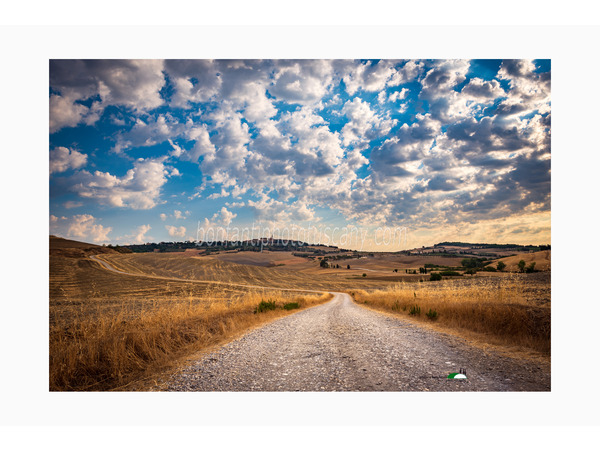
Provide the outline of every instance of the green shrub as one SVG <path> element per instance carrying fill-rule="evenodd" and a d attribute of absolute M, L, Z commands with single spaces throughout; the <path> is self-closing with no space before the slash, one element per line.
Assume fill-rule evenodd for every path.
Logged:
<path fill-rule="evenodd" d="M 470 268 L 464 271 L 466 272 L 463 273 L 473 275 L 477 273 L 477 270 L 473 268 Z"/>
<path fill-rule="evenodd" d="M 482 261 L 476 258 L 466 258 L 461 260 L 461 265 L 467 269 L 471 268 L 477 268 L 482 266 Z"/>
<path fill-rule="evenodd" d="M 438 316 L 438 314 L 436 310 L 432 310 L 430 308 L 426 315 L 430 320 L 436 320 Z"/>
<path fill-rule="evenodd" d="M 298 302 L 288 302 L 290 303 L 286 303 L 283 305 L 283 309 L 288 310 L 296 309 L 300 308 L 300 306 Z"/>
<path fill-rule="evenodd" d="M 483 271 L 490 272 L 497 272 L 497 269 L 491 266 L 485 266 L 483 269 Z"/>
<path fill-rule="evenodd" d="M 365 273 L 363 273 L 362 276 L 365 277 L 368 275 Z"/>
<path fill-rule="evenodd" d="M 439 275 L 444 276 L 462 276 L 462 273 L 460 273 L 455 271 L 447 270 L 446 270 L 441 272 L 440 271 Z"/>
<path fill-rule="evenodd" d="M 413 306 L 412 306 L 409 311 L 409 315 L 420 315 L 420 313 L 421 311 L 419 306 L 417 305 Z"/>
<path fill-rule="evenodd" d="M 254 312 L 256 313 L 260 313 L 265 312 L 271 310 L 275 310 L 277 307 L 275 301 L 271 301 L 271 300 L 266 301 L 262 300 L 256 308 Z"/>
<path fill-rule="evenodd" d="M 437 281 L 442 280 L 442 275 L 439 273 L 432 273 L 430 276 L 430 281 Z"/>

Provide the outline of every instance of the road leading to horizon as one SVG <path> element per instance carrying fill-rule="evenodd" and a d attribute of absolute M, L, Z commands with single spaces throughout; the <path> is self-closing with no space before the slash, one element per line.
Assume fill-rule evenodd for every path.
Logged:
<path fill-rule="evenodd" d="M 183 369 L 166 382 L 166 389 L 174 391 L 550 391 L 550 366 L 505 357 L 466 344 L 464 340 L 416 326 L 403 319 L 394 318 L 356 305 L 346 293 L 335 293 L 334 299 L 326 303 L 283 318 L 257 329 L 205 356 Z M 448 373 L 459 372 L 461 368 L 466 369 L 467 380 L 447 380 Z"/>
<path fill-rule="evenodd" d="M 467 344 L 465 340 L 418 326 L 405 319 L 397 318 L 358 306 L 347 293 L 331 292 L 335 297 L 328 302 L 274 321 L 248 333 L 184 368 L 164 384 L 163 389 L 177 391 L 550 391 L 550 365 L 506 357 L 492 351 L 485 351 Z M 188 280 L 144 274 L 136 274 L 119 270 L 95 256 L 90 256 L 104 268 L 123 275 L 203 283 L 219 283 L 203 280 Z M 467 380 L 452 380 L 447 378 L 448 374 L 461 371 L 466 368 Z M 319 292 L 296 289 L 275 289 L 281 290 Z"/>

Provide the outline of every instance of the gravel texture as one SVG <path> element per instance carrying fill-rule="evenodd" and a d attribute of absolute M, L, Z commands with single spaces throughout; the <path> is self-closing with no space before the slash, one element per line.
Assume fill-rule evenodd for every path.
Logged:
<path fill-rule="evenodd" d="M 305 310 L 278 320 L 251 332 L 186 367 L 167 381 L 165 389 L 175 391 L 550 391 L 550 367 L 503 356 L 467 345 L 464 340 L 416 326 L 405 320 L 378 313 L 356 305 L 346 293 L 336 293 L 334 298 L 325 304 Z M 461 368 L 466 369 L 467 380 L 447 380 L 448 373 L 459 372 Z"/>

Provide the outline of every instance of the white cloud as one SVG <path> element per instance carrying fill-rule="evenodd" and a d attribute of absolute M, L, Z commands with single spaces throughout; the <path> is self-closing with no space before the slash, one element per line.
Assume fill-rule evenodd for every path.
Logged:
<path fill-rule="evenodd" d="M 395 69 L 395 70 L 387 84 L 387 85 L 391 87 L 396 86 L 414 81 L 422 72 L 424 67 L 424 63 L 417 61 L 409 60 L 400 68 Z"/>
<path fill-rule="evenodd" d="M 184 237 L 186 232 L 186 228 L 183 226 L 179 227 L 171 226 L 165 226 L 166 230 L 167 228 L 168 234 L 172 237 Z"/>
<path fill-rule="evenodd" d="M 388 98 L 388 101 L 393 102 L 405 99 L 410 91 L 406 88 L 404 88 L 399 91 L 396 91 L 390 94 Z"/>
<path fill-rule="evenodd" d="M 50 132 L 52 133 L 66 126 L 74 126 L 80 123 L 94 123 L 107 105 L 120 105 L 130 108 L 134 111 L 145 111 L 160 106 L 163 102 L 159 92 L 165 84 L 163 73 L 163 61 L 159 60 L 50 60 L 50 84 L 55 92 L 50 101 Z M 92 99 L 92 106 L 88 108 L 76 102 Z"/>
<path fill-rule="evenodd" d="M 50 233 L 64 237 L 80 239 L 85 241 L 90 240 L 96 243 L 108 242 L 110 239 L 107 235 L 112 231 L 112 227 L 105 227 L 97 222 L 98 219 L 89 214 L 83 214 L 79 215 L 75 215 L 69 218 L 63 216 L 59 218 L 53 215 L 50 216 Z"/>
<path fill-rule="evenodd" d="M 386 86 L 387 82 L 394 74 L 394 70 L 388 62 L 383 61 L 373 64 L 370 60 L 365 63 L 357 65 L 353 65 L 352 69 L 343 78 L 348 94 L 352 96 L 360 89 L 371 92 L 383 90 Z"/>
<path fill-rule="evenodd" d="M 423 64 L 419 62 L 411 61 L 406 62 L 402 67 L 396 68 L 399 62 L 391 60 L 383 60 L 373 64 L 371 61 L 357 65 L 353 62 L 348 64 L 347 72 L 343 77 L 347 93 L 352 96 L 361 89 L 368 92 L 381 91 L 388 87 L 392 87 L 411 82 L 419 76 L 423 68 Z"/>
<path fill-rule="evenodd" d="M 81 123 L 85 123 L 91 125 L 97 121 L 99 117 L 98 102 L 93 103 L 93 107 L 87 107 L 81 104 L 77 103 L 71 98 L 54 94 L 49 98 L 49 131 L 51 134 L 65 127 L 74 127 Z"/>
<path fill-rule="evenodd" d="M 160 214 L 160 218 L 163 222 L 164 221 L 167 219 L 167 215 L 163 213 Z"/>
<path fill-rule="evenodd" d="M 305 61 L 279 61 L 276 66 L 279 70 L 275 72 L 273 84 L 269 88 L 269 92 L 273 94 L 278 100 L 284 100 L 290 103 L 295 103 L 306 104 L 317 103 L 326 95 L 333 80 L 334 72 L 332 61 L 328 60 L 309 60 Z"/>
<path fill-rule="evenodd" d="M 256 220 L 264 221 L 270 225 L 279 224 L 288 224 L 295 221 L 308 221 L 316 219 L 314 210 L 309 209 L 307 205 L 302 201 L 298 201 L 291 203 L 287 203 L 270 198 L 264 194 L 258 201 L 248 200 L 248 207 L 254 211 Z"/>
<path fill-rule="evenodd" d="M 215 227 L 222 226 L 226 227 L 229 226 L 234 218 L 237 217 L 237 214 L 230 212 L 224 205 L 221 210 L 216 213 L 209 219 L 205 218 L 205 226 L 210 227 Z"/>
<path fill-rule="evenodd" d="M 532 60 L 504 60 L 498 73 L 498 78 L 502 79 L 509 80 L 510 88 L 507 99 L 503 101 L 498 109 L 498 114 L 508 118 L 517 118 L 517 117 L 531 114 L 535 112 L 546 113 L 550 112 L 551 84 L 550 73 L 535 73 L 536 67 Z"/>
<path fill-rule="evenodd" d="M 176 159 L 199 164 L 195 191 L 180 194 L 191 200 L 200 197 L 221 207 L 226 199 L 228 209 L 244 205 L 265 221 L 317 220 L 316 206 L 341 212 L 345 218 L 368 223 L 453 221 L 476 210 L 492 215 L 525 208 L 546 208 L 549 176 L 550 142 L 550 74 L 537 73 L 532 61 L 503 61 L 495 80 L 474 78 L 470 61 L 389 61 L 369 62 L 345 61 L 227 61 L 168 61 L 156 65 L 163 68 L 174 90 L 169 94 L 170 106 L 179 109 L 174 114 L 151 110 L 163 99 L 140 103 L 139 109 L 127 104 L 125 87 L 135 72 L 127 63 L 114 63 L 109 75 L 103 64 L 96 79 L 91 79 L 87 61 L 72 63 L 77 70 L 82 63 L 83 75 L 52 74 L 61 81 L 51 88 L 51 129 L 96 121 L 106 104 L 118 104 L 119 112 L 110 111 L 112 122 L 127 129 L 116 135 L 115 151 L 146 146 L 169 142 L 163 158 L 137 160 L 127 173 L 83 170 L 70 178 L 73 191 L 109 206 L 148 209 L 160 203 L 161 188 L 169 178 L 181 175 L 171 162 Z M 83 168 L 76 155 L 56 150 L 56 172 Z M 225 207 L 205 221 L 229 225 L 237 216 Z M 162 75 L 145 79 L 151 100 L 163 79 Z M 190 214 L 179 211 L 161 215 L 161 220 L 182 220 Z M 402 126 L 391 119 L 409 110 Z M 121 69 L 125 78 L 120 83 L 113 79 Z M 180 227 L 169 228 L 183 238 Z M 191 171 L 185 173 L 187 180 L 196 176 Z"/>
<path fill-rule="evenodd" d="M 207 60 L 167 60 L 165 63 L 165 69 L 172 81 L 175 89 L 174 95 L 171 100 L 171 106 L 185 108 L 190 108 L 192 103 L 202 102 L 207 101 L 215 95 L 219 90 L 222 84 L 222 77 L 216 75 L 221 71 L 217 61 Z"/>
<path fill-rule="evenodd" d="M 49 164 L 50 174 L 64 172 L 70 169 L 77 169 L 86 165 L 87 161 L 87 155 L 81 153 L 75 150 L 69 149 L 65 147 L 56 147 L 55 149 L 50 151 L 50 160 Z"/>
<path fill-rule="evenodd" d="M 142 244 L 146 242 L 146 233 L 151 229 L 151 225 L 142 225 L 137 228 L 136 233 L 134 236 L 134 242 L 140 244 Z"/>
<path fill-rule="evenodd" d="M 487 102 L 485 101 L 493 100 L 506 94 L 497 80 L 486 81 L 479 78 L 473 78 L 465 85 L 461 91 L 462 97 L 468 97 L 468 99 Z"/>
<path fill-rule="evenodd" d="M 161 187 L 167 182 L 168 173 L 163 163 L 164 158 L 156 159 L 139 159 L 134 162 L 134 166 L 122 177 L 115 176 L 107 172 L 95 171 L 93 174 L 84 170 L 73 176 L 72 180 L 73 184 L 71 189 L 82 197 L 94 199 L 101 203 L 116 207 L 128 207 L 134 209 L 149 209 L 154 207 L 159 200 Z"/>
<path fill-rule="evenodd" d="M 167 139 L 167 140 L 172 147 L 174 149 L 170 152 L 170 156 L 172 156 L 176 158 L 179 158 L 184 152 L 184 150 L 178 145 L 174 144 L 172 140 L 171 139 Z"/>
<path fill-rule="evenodd" d="M 173 215 L 176 220 L 182 219 L 186 219 L 188 217 L 185 217 L 191 213 L 189 211 L 185 211 L 185 213 L 180 212 L 182 211 L 176 210 L 175 210 Z"/>
<path fill-rule="evenodd" d="M 83 204 L 82 202 L 72 201 L 68 201 L 64 203 L 64 207 L 67 209 L 71 209 L 76 208 L 83 206 Z"/>
<path fill-rule="evenodd" d="M 421 82 L 423 86 L 419 97 L 429 102 L 430 113 L 434 117 L 445 121 L 449 121 L 455 119 L 460 116 L 465 116 L 469 113 L 470 109 L 465 106 L 466 102 L 454 88 L 465 80 L 470 67 L 470 62 L 467 60 L 443 60 L 435 63 L 432 68 L 428 71 Z"/>
<path fill-rule="evenodd" d="M 186 125 L 179 122 L 169 114 L 160 114 L 157 116 L 148 116 L 145 121 L 141 118 L 137 118 L 132 128 L 117 135 L 117 141 L 112 150 L 118 153 L 132 147 L 143 147 L 152 146 L 164 142 L 169 141 L 173 147 L 171 154 L 176 157 L 183 151 L 173 144 L 170 138 L 184 133 L 186 129 Z"/>
<path fill-rule="evenodd" d="M 353 144 L 360 145 L 390 132 L 393 125 L 394 121 L 380 117 L 373 112 L 367 103 L 356 97 L 352 101 L 348 101 L 342 109 L 342 113 L 351 120 L 343 127 L 342 132 L 343 139 L 346 146 Z"/>
<path fill-rule="evenodd" d="M 202 156 L 208 156 L 213 159 L 216 149 L 210 139 L 209 133 L 206 125 L 204 124 L 193 128 L 192 134 L 189 138 L 195 140 L 195 143 L 192 149 L 182 154 L 182 159 L 194 162 L 198 162 Z"/>

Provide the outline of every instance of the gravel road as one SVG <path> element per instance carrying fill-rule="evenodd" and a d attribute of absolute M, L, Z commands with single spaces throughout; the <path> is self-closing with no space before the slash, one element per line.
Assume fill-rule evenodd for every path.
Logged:
<path fill-rule="evenodd" d="M 335 292 L 335 297 L 328 303 L 308 309 L 275 321 L 251 332 L 184 368 L 167 381 L 165 390 L 180 391 L 550 391 L 550 366 L 505 357 L 467 345 L 464 340 L 416 326 L 403 319 L 399 319 L 369 310 L 355 304 L 347 294 Z M 466 368 L 467 380 L 448 380 L 447 374 L 459 371 Z"/>

